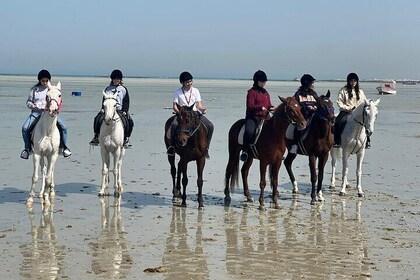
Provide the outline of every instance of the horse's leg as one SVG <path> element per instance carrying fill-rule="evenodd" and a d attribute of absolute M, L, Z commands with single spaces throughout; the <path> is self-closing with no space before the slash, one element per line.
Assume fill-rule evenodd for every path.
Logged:
<path fill-rule="evenodd" d="M 326 200 L 324 198 L 323 196 L 322 189 L 323 179 L 324 175 L 325 165 L 328 159 L 328 152 L 319 157 L 318 160 L 318 171 L 317 190 L 317 200 L 322 202 Z"/>
<path fill-rule="evenodd" d="M 47 172 L 47 168 L 44 157 L 41 156 L 40 158 L 39 165 L 41 168 L 42 181 L 41 182 L 41 189 L 39 194 L 38 197 L 42 199 L 44 198 L 45 189 L 47 185 L 46 186 Z"/>
<path fill-rule="evenodd" d="M 365 148 L 363 147 L 357 154 L 357 170 L 356 168 L 357 184 L 358 196 L 360 197 L 364 197 L 364 193 L 362 189 L 361 183 L 362 173 L 362 165 L 365 152 Z"/>
<path fill-rule="evenodd" d="M 199 209 L 203 208 L 204 207 L 203 200 L 202 192 L 203 182 L 203 172 L 205 164 L 205 158 L 204 156 L 202 157 L 196 161 L 197 165 L 197 179 L 198 193 L 198 197 Z"/>
<path fill-rule="evenodd" d="M 279 160 L 279 161 L 271 165 L 270 170 L 271 183 L 272 191 L 272 197 L 275 209 L 280 209 L 280 207 L 278 199 L 279 195 L 278 188 L 278 175 L 280 168 L 281 164 L 281 160 Z"/>
<path fill-rule="evenodd" d="M 179 194 L 178 195 L 178 197 L 182 198 L 181 187 L 181 180 L 182 174 L 181 176 L 182 171 L 181 166 L 181 158 L 178 162 L 178 167 L 177 171 L 175 193 Z"/>
<path fill-rule="evenodd" d="M 180 195 L 179 189 L 176 188 L 175 180 L 176 176 L 176 172 L 177 172 L 175 164 L 175 156 L 168 156 L 168 161 L 170 164 L 171 169 L 172 185 L 173 185 L 172 192 L 173 196 L 172 201 L 175 202 L 178 197 L 179 199 Z"/>
<path fill-rule="evenodd" d="M 346 188 L 348 185 L 348 161 L 350 154 L 347 150 L 343 149 L 342 152 L 342 183 L 341 187 L 340 195 L 346 195 Z"/>
<path fill-rule="evenodd" d="M 225 201 L 225 205 L 229 205 L 231 201 L 230 190 L 230 182 L 232 179 L 233 174 L 235 170 L 235 165 L 237 169 L 237 163 L 229 154 L 229 158 L 225 173 L 225 187 L 224 192 L 225 196 L 224 201 Z"/>
<path fill-rule="evenodd" d="M 241 169 L 242 180 L 243 182 L 244 194 L 247 199 L 247 202 L 254 202 L 254 200 L 252 196 L 249 191 L 248 180 L 247 180 L 249 172 L 250 166 L 252 165 L 253 159 L 254 158 L 250 157 L 248 159 L 243 165 Z"/>
<path fill-rule="evenodd" d="M 44 193 L 44 202 L 46 205 L 50 205 L 49 194 L 50 196 L 50 189 L 53 184 L 54 184 L 53 179 L 54 166 L 55 166 L 58 156 L 58 154 L 56 153 L 52 155 L 51 156 L 48 160 L 48 165 L 46 175 L 46 185 L 47 189 Z"/>
<path fill-rule="evenodd" d="M 311 203 L 312 205 L 316 204 L 317 200 L 316 189 L 317 176 L 316 169 L 316 160 L 317 160 L 316 156 L 312 155 L 310 156 L 309 157 L 310 174 L 311 186 L 312 184 L 311 196 Z"/>
<path fill-rule="evenodd" d="M 292 194 L 297 194 L 298 192 L 298 185 L 293 172 L 292 169 L 292 164 L 294 160 L 297 156 L 297 154 L 289 153 L 288 152 L 286 159 L 284 160 L 284 164 L 288 174 L 291 182 L 293 186 Z"/>
<path fill-rule="evenodd" d="M 34 154 L 33 157 L 33 164 L 34 166 L 32 180 L 31 188 L 29 194 L 29 196 L 26 202 L 27 206 L 31 206 L 33 202 L 33 198 L 35 195 L 35 190 L 36 184 L 38 180 L 38 170 L 39 166 L 40 156 L 36 154 Z"/>
<path fill-rule="evenodd" d="M 336 175 L 336 167 L 337 159 L 339 154 L 340 148 L 334 148 L 334 147 L 330 150 L 331 158 L 331 173 L 330 188 L 335 188 L 336 182 L 335 173 Z"/>
<path fill-rule="evenodd" d="M 114 157 L 114 195 L 115 197 L 119 197 L 122 193 L 123 189 L 121 172 L 122 158 L 122 153 L 121 149 L 119 149 L 115 152 Z"/>
<path fill-rule="evenodd" d="M 110 161 L 110 157 L 109 153 L 105 151 L 101 151 L 102 155 L 102 162 L 103 160 L 102 169 L 102 178 L 101 189 L 98 195 L 101 196 L 105 195 L 109 195 L 108 189 L 109 179 L 109 171 Z"/>
<path fill-rule="evenodd" d="M 182 193 L 182 200 L 181 205 L 182 207 L 186 207 L 186 197 L 187 197 L 186 193 L 186 189 L 188 182 L 187 170 L 187 166 L 188 162 L 180 161 L 178 164 L 178 173 L 179 173 L 181 169 L 182 175 L 182 188 L 183 186 Z"/>
<path fill-rule="evenodd" d="M 266 184 L 266 171 L 267 165 L 262 163 L 260 160 L 260 181 L 259 185 L 260 189 L 259 204 L 260 202 L 259 210 L 265 210 L 264 201 L 264 192 Z"/>

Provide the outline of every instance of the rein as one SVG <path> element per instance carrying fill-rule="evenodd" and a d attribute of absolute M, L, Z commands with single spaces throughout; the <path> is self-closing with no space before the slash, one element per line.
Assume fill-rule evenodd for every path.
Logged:
<path fill-rule="evenodd" d="M 193 136 L 199 129 L 201 126 L 201 119 L 198 125 L 197 124 L 196 126 L 194 122 L 190 122 L 189 125 L 189 129 L 187 130 L 180 130 L 179 129 L 178 134 L 183 133 L 187 134 L 189 138 L 190 137 Z M 187 111 L 187 112 L 193 119 L 193 111 Z"/>

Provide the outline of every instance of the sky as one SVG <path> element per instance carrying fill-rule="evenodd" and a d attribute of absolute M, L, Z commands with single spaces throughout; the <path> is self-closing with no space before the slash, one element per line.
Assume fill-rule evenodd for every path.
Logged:
<path fill-rule="evenodd" d="M 348 73 L 356 72 L 361 79 L 381 78 L 404 79 L 420 79 L 420 0 L 354 0 L 350 1 L 334 0 L 185 0 L 114 1 L 102 0 L 32 1 L 14 0 L 3 1 L 0 11 L 0 74 L 36 74 L 42 68 L 48 69 L 54 75 L 91 75 L 108 76 L 113 69 L 120 68 L 125 76 L 152 77 L 177 77 L 183 71 L 189 71 L 197 78 L 228 78 L 251 79 L 254 72 L 259 69 L 265 71 L 269 79 L 293 79 L 309 73 L 318 79 L 345 79 Z"/>

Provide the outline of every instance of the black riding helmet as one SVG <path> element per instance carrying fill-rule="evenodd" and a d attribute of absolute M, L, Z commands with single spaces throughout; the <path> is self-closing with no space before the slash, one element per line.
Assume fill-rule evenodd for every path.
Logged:
<path fill-rule="evenodd" d="M 114 69 L 116 70 L 113 70 L 110 76 L 111 79 L 118 79 L 122 80 L 123 79 L 123 75 L 121 71 L 118 69 Z"/>
<path fill-rule="evenodd" d="M 305 74 L 301 77 L 300 81 L 302 86 L 307 87 L 314 81 L 317 80 L 314 77 L 309 74 Z"/>
<path fill-rule="evenodd" d="M 267 76 L 264 71 L 260 70 L 258 70 L 258 71 L 254 73 L 253 80 L 255 82 L 266 82 L 268 80 L 267 77 Z"/>
<path fill-rule="evenodd" d="M 352 73 L 348 74 L 347 78 L 347 82 L 349 82 L 354 79 L 355 80 L 358 82 L 359 80 L 359 78 L 357 74 L 355 73 Z"/>
<path fill-rule="evenodd" d="M 38 81 L 41 81 L 41 79 L 46 78 L 49 80 L 51 80 L 51 75 L 49 71 L 44 69 L 42 69 L 38 74 Z"/>
<path fill-rule="evenodd" d="M 193 79 L 193 77 L 189 72 L 185 71 L 181 73 L 179 77 L 179 79 L 180 83 L 184 83 L 185 82 Z"/>

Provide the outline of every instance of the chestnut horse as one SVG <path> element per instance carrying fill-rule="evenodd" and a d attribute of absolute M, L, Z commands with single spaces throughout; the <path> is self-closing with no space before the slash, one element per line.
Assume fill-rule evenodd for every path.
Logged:
<path fill-rule="evenodd" d="M 299 144 L 297 153 L 303 155 L 307 155 L 309 158 L 310 173 L 312 186 L 311 199 L 312 197 L 311 204 L 315 204 L 318 201 L 325 201 L 322 193 L 322 185 L 324 173 L 324 168 L 334 141 L 332 130 L 335 120 L 333 103 L 330 99 L 330 91 L 328 90 L 327 94 L 317 98 L 317 109 L 309 123 L 307 135 Z M 286 158 L 284 164 L 288 173 L 293 186 L 293 194 L 298 192 L 297 182 L 292 171 L 292 164 L 297 155 L 289 153 Z M 290 149 L 290 140 L 286 138 L 287 145 Z M 316 162 L 318 159 L 318 177 L 316 170 Z"/>
<path fill-rule="evenodd" d="M 166 135 L 170 129 L 173 120 L 177 117 L 178 126 L 176 139 L 175 152 L 179 155 L 178 170 L 176 170 L 175 163 L 175 155 L 168 155 L 168 160 L 170 164 L 173 186 L 173 201 L 180 197 L 180 193 L 181 173 L 182 175 L 182 184 L 183 188 L 182 195 L 182 201 L 181 206 L 186 207 L 186 188 L 188 183 L 187 170 L 187 166 L 189 162 L 195 160 L 197 167 L 197 174 L 198 198 L 199 208 L 203 208 L 203 199 L 202 195 L 203 179 L 203 172 L 206 160 L 206 154 L 209 144 L 208 145 L 207 131 L 200 119 L 201 114 L 197 111 L 193 110 L 194 105 L 189 107 L 187 106 L 179 107 L 179 113 L 175 116 L 173 116 L 166 121 L 165 126 L 165 132 L 164 141 L 167 149 L 170 145 L 170 138 Z M 175 178 L 177 179 L 175 184 Z"/>
<path fill-rule="evenodd" d="M 255 147 L 258 152 L 260 163 L 260 185 L 259 207 L 262 211 L 264 208 L 264 191 L 266 184 L 266 169 L 269 164 L 269 170 L 275 208 L 279 208 L 278 195 L 278 175 L 285 150 L 285 132 L 289 124 L 293 123 L 302 128 L 306 127 L 306 121 L 301 112 L 301 109 L 297 101 L 292 97 L 285 98 L 279 97 L 282 103 L 274 110 L 272 119 L 266 120 Z M 240 119 L 232 125 L 229 131 L 229 143 L 228 147 L 229 151 L 229 158 L 225 175 L 225 204 L 229 206 L 231 199 L 229 186 L 232 188 L 238 185 L 239 156 L 242 146 L 238 138 L 240 132 L 245 123 L 245 119 Z M 241 172 L 243 182 L 244 192 L 248 202 L 253 202 L 253 198 L 249 190 L 247 177 L 254 158 L 254 154 L 250 151 L 247 161 L 242 165 Z"/>

